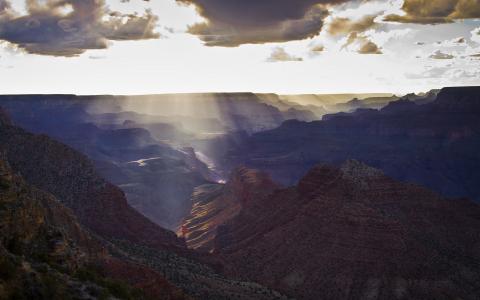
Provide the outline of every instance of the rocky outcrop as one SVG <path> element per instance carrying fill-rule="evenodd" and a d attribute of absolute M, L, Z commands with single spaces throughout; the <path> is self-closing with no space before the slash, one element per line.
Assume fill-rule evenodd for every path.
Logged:
<path fill-rule="evenodd" d="M 448 299 L 458 297 L 464 299 L 475 299 L 479 297 L 480 279 L 480 207 L 467 200 L 446 199 L 433 192 L 421 187 L 396 181 L 357 161 L 349 161 L 338 168 L 326 165 L 315 166 L 295 187 L 275 191 L 270 195 L 258 198 L 218 231 L 215 252 L 230 263 L 227 272 L 240 278 L 249 278 L 300 299 Z"/>
<path fill-rule="evenodd" d="M 255 199 L 264 195 L 269 194 L 280 186 L 274 182 L 268 174 L 259 170 L 252 169 L 242 166 L 233 170 L 226 185 L 226 192 L 239 199 L 237 201 L 244 205 L 248 205 Z"/>
<path fill-rule="evenodd" d="M 189 216 L 187 216 L 178 230 L 178 234 L 184 237 L 189 248 L 210 252 L 214 250 L 214 240 L 217 234 L 218 227 L 228 222 L 238 215 L 242 208 L 249 205 L 259 198 L 269 194 L 280 186 L 275 184 L 267 174 L 259 171 L 250 169 L 243 167 L 238 167 L 231 174 L 227 184 L 216 184 L 204 185 L 197 187 L 192 195 L 192 208 Z"/>
<path fill-rule="evenodd" d="M 241 208 L 241 204 L 230 197 L 225 197 L 224 193 L 225 185 L 217 184 L 203 185 L 196 188 L 192 195 L 192 208 L 189 215 L 185 218 L 177 231 L 177 235 L 182 236 L 186 241 L 188 247 L 200 251 L 211 252 L 213 249 L 213 242 L 216 235 L 216 231 L 218 226 L 231 219 L 237 215 Z"/>

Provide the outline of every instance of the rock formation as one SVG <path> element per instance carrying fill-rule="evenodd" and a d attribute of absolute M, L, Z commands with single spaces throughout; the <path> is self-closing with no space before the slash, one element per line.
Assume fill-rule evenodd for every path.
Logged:
<path fill-rule="evenodd" d="M 424 188 L 411 184 L 401 183 L 386 176 L 380 171 L 356 161 L 348 161 L 339 168 L 326 165 L 317 165 L 295 187 L 277 190 L 256 199 L 242 209 L 237 216 L 219 228 L 215 241 L 215 252 L 229 263 L 227 272 L 240 278 L 249 278 L 300 299 L 449 299 L 453 298 L 478 299 L 480 276 L 480 206 L 464 199 L 446 199 Z"/>
<path fill-rule="evenodd" d="M 214 247 L 214 240 L 216 236 L 218 227 L 236 217 L 243 207 L 248 206 L 257 201 L 257 199 L 269 194 L 280 187 L 271 180 L 268 174 L 256 170 L 252 170 L 244 167 L 238 167 L 232 173 L 226 185 L 218 184 L 203 185 L 196 188 L 192 196 L 192 209 L 190 214 L 184 221 L 182 225 L 178 230 L 178 234 L 183 236 L 186 240 L 188 247 L 201 251 L 212 251 Z"/>

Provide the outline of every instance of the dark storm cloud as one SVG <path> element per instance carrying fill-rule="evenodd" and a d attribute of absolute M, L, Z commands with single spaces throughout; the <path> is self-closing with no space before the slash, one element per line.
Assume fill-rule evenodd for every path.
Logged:
<path fill-rule="evenodd" d="M 248 43 L 253 44 L 257 43 L 280 42 L 303 39 L 315 36 L 322 30 L 324 18 L 329 14 L 326 6 L 346 2 L 348 0 L 177 0 L 178 2 L 195 5 L 200 15 L 207 19 L 207 22 L 196 24 L 189 28 L 189 32 L 198 36 L 204 41 L 207 46 L 221 46 L 232 47 Z"/>
<path fill-rule="evenodd" d="M 27 15 L 19 15 L 13 12 L 8 1 L 0 0 L 0 40 L 5 40 L 30 53 L 58 56 L 76 56 L 90 49 L 100 49 L 107 48 L 111 40 L 136 40 L 158 38 L 158 34 L 154 32 L 157 17 L 148 11 L 143 15 L 131 14 L 127 15 L 109 11 L 105 4 L 104 0 L 48 0 L 44 1 L 32 0 L 26 0 Z"/>
<path fill-rule="evenodd" d="M 398 15 L 388 15 L 384 20 L 389 21 L 407 23 L 431 24 L 444 23 L 452 22 L 457 19 L 461 19 L 480 18 L 480 0 L 405 0 L 402 7 L 406 14 L 402 16 Z"/>

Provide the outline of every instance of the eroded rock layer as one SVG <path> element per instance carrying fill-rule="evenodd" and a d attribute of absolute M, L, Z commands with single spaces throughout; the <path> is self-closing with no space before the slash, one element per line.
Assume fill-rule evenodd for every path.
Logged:
<path fill-rule="evenodd" d="M 275 191 L 271 194 L 259 197 L 243 208 L 237 217 L 219 228 L 215 243 L 215 251 L 230 263 L 229 273 L 242 278 L 249 278 L 301 299 L 450 299 L 454 298 L 475 299 L 479 297 L 480 275 L 480 206 L 464 199 L 446 199 L 422 187 L 393 180 L 377 170 L 356 161 L 348 161 L 339 168 L 323 165 L 316 166 L 294 187 Z"/>

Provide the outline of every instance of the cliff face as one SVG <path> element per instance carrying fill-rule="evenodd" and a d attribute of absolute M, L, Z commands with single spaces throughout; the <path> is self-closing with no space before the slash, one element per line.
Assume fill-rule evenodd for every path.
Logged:
<path fill-rule="evenodd" d="M 322 121 L 309 122 L 290 121 L 273 130 L 255 134 L 246 140 L 235 150 L 227 152 L 226 161 L 232 161 L 266 171 L 271 174 L 274 180 L 286 185 L 296 184 L 301 177 L 311 168 L 318 163 L 327 163 L 337 165 L 348 159 L 357 159 L 382 170 L 388 175 L 396 179 L 423 185 L 449 197 L 460 197 L 465 196 L 475 200 L 480 200 L 480 187 L 477 183 L 480 179 L 480 112 L 479 87 L 447 88 L 441 90 L 434 100 L 421 105 L 406 98 L 389 104 L 380 110 L 368 109 L 361 109 L 351 113 L 344 113 L 326 116 Z"/>
<path fill-rule="evenodd" d="M 305 299 L 445 299 L 457 297 L 468 299 L 478 298 L 480 253 L 480 207 L 466 200 L 447 200 L 433 192 L 417 186 L 398 182 L 384 175 L 380 170 L 374 169 L 356 161 L 350 161 L 343 164 L 341 168 L 320 165 L 309 171 L 296 187 L 276 191 L 243 208 L 239 215 L 219 229 L 215 242 L 215 251 L 231 264 L 226 271 L 242 278 L 250 278 L 298 298 Z"/>
<path fill-rule="evenodd" d="M 214 240 L 217 234 L 218 227 L 236 217 L 243 207 L 247 206 L 261 198 L 279 188 L 279 186 L 272 181 L 268 174 L 243 167 L 240 167 L 231 172 L 230 178 L 226 184 L 204 185 L 197 187 L 192 195 L 192 209 L 189 216 L 186 217 L 178 231 L 178 234 L 183 236 L 186 240 L 188 247 L 202 251 L 212 252 L 214 248 Z"/>

